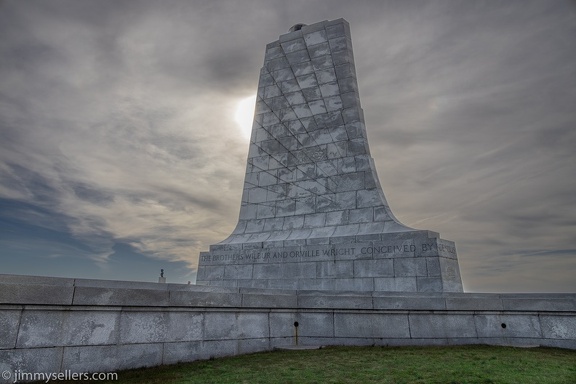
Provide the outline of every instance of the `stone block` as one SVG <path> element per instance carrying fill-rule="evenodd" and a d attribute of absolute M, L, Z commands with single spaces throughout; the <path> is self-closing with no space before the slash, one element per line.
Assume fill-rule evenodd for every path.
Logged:
<path fill-rule="evenodd" d="M 304 39 L 300 38 L 297 38 L 292 40 L 283 42 L 281 44 L 282 48 L 286 54 L 306 49 L 306 45 Z"/>
<path fill-rule="evenodd" d="M 341 51 L 333 52 L 332 54 L 334 65 L 344 64 L 346 63 L 350 63 L 354 64 L 354 60 L 352 52 L 347 50 L 343 50 Z"/>
<path fill-rule="evenodd" d="M 503 310 L 510 310 L 533 311 L 543 311 L 547 310 L 554 311 L 576 311 L 576 305 L 573 299 L 560 299 L 516 298 L 504 298 L 502 300 Z"/>
<path fill-rule="evenodd" d="M 307 50 L 300 50 L 290 53 L 286 53 L 286 57 L 291 66 L 295 64 L 306 62 L 311 60 Z"/>
<path fill-rule="evenodd" d="M 167 336 L 165 339 L 166 342 L 177 341 L 192 341 L 201 340 L 203 335 L 202 332 L 203 322 L 204 316 L 202 311 L 170 311 L 167 318 L 166 327 Z"/>
<path fill-rule="evenodd" d="M 334 337 L 334 315 L 329 312 L 320 312 L 316 313 L 312 312 L 300 312 L 296 314 L 296 318 L 292 323 L 292 327 L 295 320 L 298 322 L 298 329 L 299 337 L 305 338 L 306 337 Z"/>
<path fill-rule="evenodd" d="M 316 278 L 312 279 L 298 279 L 298 286 L 300 290 L 319 290 L 323 291 L 330 290 L 335 290 L 335 280 L 327 278 Z"/>
<path fill-rule="evenodd" d="M 170 306 L 202 307 L 236 307 L 241 305 L 242 298 L 240 294 L 236 293 L 205 292 L 203 292 L 171 291 L 170 294 Z"/>
<path fill-rule="evenodd" d="M 349 221 L 351 224 L 360 223 L 368 223 L 373 222 L 373 218 L 374 216 L 373 212 L 373 208 L 363 208 L 359 209 L 351 209 L 349 212 L 350 216 L 349 217 Z"/>
<path fill-rule="evenodd" d="M 513 338 L 542 338 L 542 333 L 539 319 L 537 315 L 521 315 L 499 314 L 476 314 L 474 318 L 476 326 L 478 337 L 483 338 L 498 338 L 502 339 Z"/>
<path fill-rule="evenodd" d="M 332 296 L 328 295 L 316 296 L 308 296 L 300 295 L 298 298 L 298 308 L 318 309 L 322 308 L 339 309 L 372 309 L 372 298 L 368 296 Z"/>
<path fill-rule="evenodd" d="M 64 305 L 68 305 L 72 303 L 72 298 L 74 294 L 74 287 L 65 285 L 52 285 L 20 284 L 12 282 L 10 283 L 0 283 L 0 304 L 41 304 Z"/>
<path fill-rule="evenodd" d="M 293 106 L 294 112 L 298 118 L 299 119 L 310 117 L 314 114 L 310 108 L 309 105 L 305 104 L 300 104 L 302 105 L 297 105 Z"/>
<path fill-rule="evenodd" d="M 115 310 L 111 311 L 100 311 L 90 310 L 88 311 L 75 311 L 65 312 L 62 334 L 62 341 L 63 345 L 96 345 L 117 344 L 119 337 L 120 311 Z M 40 316 L 45 320 L 45 316 Z"/>
<path fill-rule="evenodd" d="M 268 61 L 272 59 L 273 59 L 284 56 L 284 52 L 280 46 L 272 46 L 267 49 L 266 48 L 265 56 L 265 60 Z"/>
<path fill-rule="evenodd" d="M 503 310 L 502 302 L 498 296 L 499 295 L 492 295 L 489 297 L 473 297 L 469 296 L 457 297 L 446 297 L 446 309 L 451 310 L 479 310 L 483 311 L 488 310 L 499 311 Z"/>
<path fill-rule="evenodd" d="M 50 277 L 44 276 L 15 275 L 12 274 L 0 274 L 0 286 L 2 286 L 1 284 L 33 285 L 49 285 L 65 287 L 70 287 L 74 286 L 75 279 L 69 278 Z"/>
<path fill-rule="evenodd" d="M 327 43 L 328 39 L 327 38 L 326 31 L 324 30 L 320 30 L 313 32 L 304 34 L 304 38 L 305 42 L 308 47 L 323 43 Z"/>
<path fill-rule="evenodd" d="M 335 52 L 345 50 L 349 48 L 349 44 L 348 39 L 344 36 L 340 36 L 342 37 L 336 37 L 332 39 L 329 39 L 329 43 L 331 52 Z"/>
<path fill-rule="evenodd" d="M 164 341 L 168 338 L 168 334 L 167 330 L 169 321 L 167 312 L 155 312 L 133 311 L 122 312 L 120 322 L 122 331 L 120 334 L 120 344 L 152 343 L 160 343 Z"/>
<path fill-rule="evenodd" d="M 357 277 L 394 277 L 393 264 L 393 260 L 389 259 L 381 259 L 377 260 L 354 260 L 354 275 Z"/>
<path fill-rule="evenodd" d="M 330 212 L 326 213 L 326 225 L 333 226 L 337 226 L 349 224 L 349 211 L 347 210 L 339 210 L 341 211 Z"/>
<path fill-rule="evenodd" d="M 198 281 L 217 280 L 223 279 L 225 267 L 223 266 L 211 266 L 207 265 L 198 271 L 197 278 Z"/>
<path fill-rule="evenodd" d="M 14 308 L 15 309 L 2 309 L 0 312 L 0 349 L 15 348 L 17 339 L 19 325 L 20 321 L 21 311 L 22 310 Z"/>
<path fill-rule="evenodd" d="M 293 338 L 295 334 L 294 328 L 294 322 L 298 320 L 297 318 L 297 314 L 290 312 L 272 312 L 269 314 L 270 336 L 272 338 Z"/>
<path fill-rule="evenodd" d="M 267 263 L 254 266 L 254 279 L 260 280 L 261 279 L 277 279 L 282 277 L 282 264 L 278 263 Z"/>
<path fill-rule="evenodd" d="M 374 282 L 372 278 L 351 278 L 349 279 L 335 279 L 334 285 L 336 290 L 345 291 L 362 291 L 364 292 L 369 291 L 374 291 Z"/>
<path fill-rule="evenodd" d="M 329 67 L 326 68 L 317 70 L 315 72 L 318 84 L 320 84 L 333 83 L 337 81 L 336 73 L 334 69 Z M 319 58 L 315 59 L 313 60 L 319 60 Z"/>
<path fill-rule="evenodd" d="M 329 69 L 333 68 L 333 63 L 331 55 L 326 55 L 324 56 L 320 56 L 311 58 L 312 64 L 315 71 L 315 72 L 319 71 L 323 69 Z"/>
<path fill-rule="evenodd" d="M 442 292 L 444 287 L 443 286 L 443 280 L 439 277 L 417 277 L 417 292 Z"/>
<path fill-rule="evenodd" d="M 426 276 L 427 271 L 426 268 L 426 260 L 419 258 L 415 258 L 398 258 L 394 259 L 394 273 L 395 277 L 405 277 L 422 276 Z"/>
<path fill-rule="evenodd" d="M 75 287 L 89 287 L 112 288 L 139 289 L 164 290 L 168 289 L 166 284 L 160 284 L 153 282 L 122 281 L 110 280 L 88 279 L 75 279 Z"/>
<path fill-rule="evenodd" d="M 128 365 L 122 362 L 123 355 L 118 354 L 118 345 L 106 345 L 104 346 L 74 346 L 64 348 L 63 356 L 60 357 L 62 364 L 61 370 L 68 370 L 72 372 L 111 372 L 119 370 L 121 365 Z"/>
<path fill-rule="evenodd" d="M 576 317 L 573 315 L 565 315 L 541 314 L 539 317 L 543 337 L 549 339 L 564 339 L 572 341 L 573 349 L 576 345 Z"/>
<path fill-rule="evenodd" d="M 373 301 L 374 309 L 396 310 L 400 309 L 405 310 L 445 310 L 445 300 L 442 298 L 420 297 L 408 297 L 404 296 L 394 297 L 373 297 Z"/>
<path fill-rule="evenodd" d="M 316 277 L 321 278 L 350 278 L 354 277 L 354 261 L 325 261 L 316 263 Z"/>
<path fill-rule="evenodd" d="M 261 352 L 267 351 L 271 350 L 270 342 L 269 338 L 263 338 L 259 339 L 246 339 L 238 340 L 238 354 L 245 354 Z"/>
<path fill-rule="evenodd" d="M 144 289 L 103 288 L 89 287 L 76 287 L 74 295 L 74 305 L 105 305 L 112 306 L 116 305 L 133 306 L 145 306 L 154 303 L 158 306 L 168 305 L 169 301 L 169 291 Z"/>
<path fill-rule="evenodd" d="M 315 75 L 312 73 L 307 75 L 297 76 L 296 78 L 301 89 L 303 90 L 307 88 L 309 88 L 316 87 L 318 84 Z M 303 94 L 306 95 L 306 93 Z"/>
<path fill-rule="evenodd" d="M 349 35 L 349 27 L 347 23 L 344 19 L 339 19 L 337 20 L 331 21 L 327 23 L 325 28 L 327 33 L 326 35 L 328 39 L 332 39 L 340 37 Z"/>
<path fill-rule="evenodd" d="M 427 276 L 430 277 L 441 277 L 441 272 L 440 263 L 437 257 L 427 257 L 426 260 Z M 418 256 L 417 253 L 416 256 Z"/>
<path fill-rule="evenodd" d="M 119 345 L 117 348 L 117 356 L 118 364 L 117 369 L 121 370 L 137 368 L 159 366 L 162 362 L 162 358 L 163 344 L 132 344 L 130 345 Z"/>
<path fill-rule="evenodd" d="M 6 372 L 11 373 L 9 377 L 0 376 L 0 383 L 11 383 L 20 382 L 24 380 L 16 380 L 15 371 L 19 370 L 20 372 L 31 373 L 43 373 L 60 372 L 62 359 L 63 348 L 46 348 L 18 349 L 0 350 L 0 372 Z M 43 377 L 37 377 L 37 380 L 47 380 Z"/>
<path fill-rule="evenodd" d="M 379 277 L 374 279 L 374 291 L 396 291 L 413 292 L 417 291 L 417 286 L 416 277 Z"/>
<path fill-rule="evenodd" d="M 64 345 L 64 327 L 67 321 L 67 313 L 60 311 L 26 310 L 22 314 L 18 331 L 17 348 L 57 347 Z"/>
<path fill-rule="evenodd" d="M 238 336 L 238 326 L 235 312 L 209 312 L 204 314 L 204 331 L 203 340 L 207 341 L 212 340 L 235 340 Z"/>
<path fill-rule="evenodd" d="M 425 314 L 409 313 L 410 331 L 411 337 L 416 338 L 477 338 L 476 327 L 473 314 L 453 314 L 449 313 L 441 314 Z"/>
<path fill-rule="evenodd" d="M 318 99 L 318 100 L 309 101 L 308 104 L 310 110 L 312 114 L 312 115 L 316 115 L 326 113 L 327 111 L 326 107 L 323 100 L 322 99 Z"/>
<path fill-rule="evenodd" d="M 251 279 L 252 275 L 253 265 L 251 264 L 246 264 L 244 265 L 230 265 L 225 267 L 224 278 L 227 279 Z"/>
<path fill-rule="evenodd" d="M 294 64 L 291 66 L 295 76 L 299 76 L 306 75 L 313 73 L 314 73 L 314 69 L 312 65 L 311 60 L 310 62 L 306 62 L 298 63 Z M 312 55 L 312 52 L 309 51 L 309 55 Z"/>
<path fill-rule="evenodd" d="M 272 59 L 266 62 L 265 66 L 267 70 L 271 72 L 273 78 L 274 76 L 275 78 L 274 73 L 277 72 L 282 69 L 285 68 L 289 67 L 290 65 L 286 57 L 277 57 L 279 58 Z"/>
<path fill-rule="evenodd" d="M 355 92 L 356 94 L 358 91 L 358 85 L 355 77 L 349 77 L 344 79 L 339 79 L 338 82 L 341 93 Z"/>
<path fill-rule="evenodd" d="M 164 349 L 162 365 L 167 365 L 176 364 L 182 362 L 189 362 L 198 360 L 199 358 L 202 342 L 203 341 L 194 341 L 190 342 L 182 342 L 164 343 Z"/>
<path fill-rule="evenodd" d="M 256 294 L 243 294 L 242 301 L 242 307 L 249 308 L 297 308 L 297 299 L 296 295 Z"/>
<path fill-rule="evenodd" d="M 373 207 L 383 204 L 382 198 L 380 192 L 376 189 L 371 190 L 362 190 L 358 191 L 357 196 L 357 203 L 356 205 L 358 208 Z"/>
<path fill-rule="evenodd" d="M 238 342 L 235 340 L 206 340 L 202 342 L 201 348 L 199 352 L 199 358 L 203 360 L 221 357 L 232 356 L 238 354 Z"/>
<path fill-rule="evenodd" d="M 267 338 L 270 336 L 269 331 L 269 324 L 268 313 L 264 312 L 245 312 L 237 314 L 237 335 L 238 339 L 258 339 Z"/>
<path fill-rule="evenodd" d="M 323 98 L 327 98 L 332 96 L 336 96 L 340 94 L 340 90 L 337 82 L 334 81 L 329 83 L 321 84 L 319 85 L 321 94 L 322 94 Z M 345 123 L 346 122 L 346 118 L 344 118 L 343 122 Z"/>
<path fill-rule="evenodd" d="M 334 315 L 334 329 L 335 337 L 348 338 L 410 338 L 410 328 L 408 322 L 408 315 L 404 314 L 385 314 L 363 313 L 348 313 L 336 312 Z"/>
<path fill-rule="evenodd" d="M 312 58 L 317 58 L 332 54 L 331 53 L 330 50 L 329 42 L 325 42 L 312 46 L 311 45 L 308 49 L 309 56 Z"/>

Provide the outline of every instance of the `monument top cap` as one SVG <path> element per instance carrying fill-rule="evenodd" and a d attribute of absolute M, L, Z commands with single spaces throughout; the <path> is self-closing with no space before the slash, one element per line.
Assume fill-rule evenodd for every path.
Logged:
<path fill-rule="evenodd" d="M 293 25 L 289 30 L 289 32 L 293 32 L 298 31 L 302 29 L 302 27 L 306 26 L 306 24 L 300 23 Z"/>

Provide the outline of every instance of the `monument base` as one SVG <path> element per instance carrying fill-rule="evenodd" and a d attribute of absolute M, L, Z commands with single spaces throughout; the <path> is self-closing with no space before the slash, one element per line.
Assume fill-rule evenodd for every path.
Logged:
<path fill-rule="evenodd" d="M 453 242 L 441 239 L 437 233 L 429 231 L 408 231 L 402 232 L 336 237 L 312 238 L 265 242 L 216 244 L 210 247 L 210 252 L 201 252 L 197 284 L 213 286 L 305 290 L 376 291 L 429 292 L 463 292 L 455 246 Z"/>

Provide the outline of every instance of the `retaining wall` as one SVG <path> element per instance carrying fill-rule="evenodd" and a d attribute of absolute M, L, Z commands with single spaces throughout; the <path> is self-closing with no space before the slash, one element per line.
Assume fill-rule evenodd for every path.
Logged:
<path fill-rule="evenodd" d="M 576 349 L 576 294 L 499 294 L 375 292 L 371 293 L 273 290 L 209 287 L 186 285 L 0 275 L 0 371 L 43 372 L 103 372 L 269 350 L 279 347 L 291 346 L 296 343 L 294 322 L 298 322 L 299 345 L 428 345 L 483 344 L 522 346 L 545 346 Z"/>

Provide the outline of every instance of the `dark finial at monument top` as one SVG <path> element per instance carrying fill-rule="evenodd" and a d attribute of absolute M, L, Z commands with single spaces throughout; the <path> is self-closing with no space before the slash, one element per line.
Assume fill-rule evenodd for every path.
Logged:
<path fill-rule="evenodd" d="M 302 27 L 306 26 L 306 24 L 300 23 L 293 25 L 289 30 L 289 32 L 293 32 L 298 31 L 302 29 Z"/>

